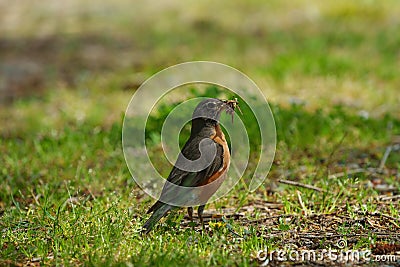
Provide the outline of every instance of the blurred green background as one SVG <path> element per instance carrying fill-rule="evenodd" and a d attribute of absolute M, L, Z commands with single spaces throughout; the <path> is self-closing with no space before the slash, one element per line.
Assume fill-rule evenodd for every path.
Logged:
<path fill-rule="evenodd" d="M 246 73 L 261 87 L 270 102 L 286 105 L 291 102 L 305 102 L 310 109 L 341 104 L 357 111 L 364 111 L 373 116 L 379 116 L 386 112 L 395 113 L 398 117 L 400 100 L 398 71 L 400 67 L 399 50 L 400 45 L 399 24 L 400 4 L 396 1 L 261 1 L 188 1 L 184 3 L 170 0 L 157 3 L 121 0 L 107 2 L 73 0 L 61 2 L 44 0 L 39 2 L 23 1 L 1 1 L 0 6 L 0 63 L 1 75 L 0 96 L 4 115 L 4 105 L 10 99 L 19 100 L 23 96 L 41 96 L 39 102 L 46 96 L 49 101 L 37 108 L 37 112 L 42 112 L 47 123 L 54 123 L 62 110 L 71 120 L 90 117 L 91 112 L 102 113 L 100 121 L 105 124 L 118 120 L 134 90 L 150 75 L 170 65 L 193 60 L 209 60 L 228 64 Z M 22 127 L 17 125 L 18 115 L 8 115 L 7 128 Z M 93 111 L 93 106 L 102 107 L 102 111 Z M 18 109 L 12 109 L 15 114 Z"/>

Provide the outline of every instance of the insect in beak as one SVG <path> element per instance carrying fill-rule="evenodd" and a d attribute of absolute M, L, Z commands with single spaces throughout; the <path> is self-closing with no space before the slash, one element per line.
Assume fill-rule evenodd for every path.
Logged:
<path fill-rule="evenodd" d="M 234 100 L 223 100 L 227 108 L 226 109 L 226 113 L 232 116 L 232 122 L 233 124 L 234 112 L 237 107 L 241 114 L 243 114 L 239 106 L 239 102 L 238 102 L 237 98 L 232 99 Z"/>

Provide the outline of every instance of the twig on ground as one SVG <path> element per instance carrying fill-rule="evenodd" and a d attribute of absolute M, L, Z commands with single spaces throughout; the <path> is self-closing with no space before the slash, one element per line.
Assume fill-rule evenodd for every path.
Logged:
<path fill-rule="evenodd" d="M 373 223 L 372 221 L 367 218 L 365 219 L 368 224 L 374 228 L 377 228 L 386 229 L 386 227 L 384 227 L 378 224 Z"/>
<path fill-rule="evenodd" d="M 320 192 L 324 192 L 326 191 L 322 189 L 315 186 L 304 184 L 297 182 L 288 180 L 280 179 L 279 178 L 278 182 L 285 184 L 296 186 L 313 190 Z"/>
<path fill-rule="evenodd" d="M 345 234 L 325 233 L 321 233 L 319 234 L 314 232 L 310 233 L 299 233 L 296 231 L 288 231 L 284 232 L 280 231 L 273 231 L 268 233 L 268 237 L 279 237 L 288 234 L 296 234 L 298 237 L 303 238 L 315 239 L 332 238 L 339 238 L 348 237 L 346 238 L 355 237 L 368 237 L 372 234 L 370 233 L 353 233 Z M 380 239 L 385 238 L 400 238 L 400 234 L 398 233 L 389 232 L 387 233 L 375 233 L 376 237 L 376 238 Z"/>
<path fill-rule="evenodd" d="M 382 201 L 393 200 L 400 199 L 400 195 L 396 195 L 392 196 L 380 196 L 379 195 L 378 200 Z"/>
<path fill-rule="evenodd" d="M 307 209 L 304 204 L 302 200 L 300 191 L 296 190 L 297 195 L 299 203 L 300 203 L 300 207 L 301 206 L 303 211 L 306 216 L 308 215 Z"/>
<path fill-rule="evenodd" d="M 294 214 L 282 214 L 280 215 L 276 215 L 264 218 L 252 220 L 248 220 L 247 219 L 246 224 L 249 223 L 254 223 L 265 222 L 272 219 L 286 218 L 289 217 L 296 217 L 300 215 Z"/>
<path fill-rule="evenodd" d="M 347 235 L 340 234 L 336 234 L 326 233 L 328 234 L 315 235 L 313 232 L 312 234 L 308 233 L 298 233 L 299 236 L 309 238 L 316 238 L 320 239 L 322 238 L 345 237 L 343 236 L 350 237 L 363 237 L 368 236 L 371 234 L 369 233 L 363 233 L 345 234 Z M 392 237 L 396 237 L 400 236 L 400 234 L 390 233 L 376 233 L 377 238 Z"/>
<path fill-rule="evenodd" d="M 379 166 L 379 169 L 383 170 L 384 167 L 388 158 L 390 153 L 391 153 L 393 146 L 391 145 L 387 147 L 384 154 Z"/>
<path fill-rule="evenodd" d="M 380 217 L 378 216 L 384 217 L 391 220 L 395 221 L 399 221 L 400 223 L 400 218 L 396 218 L 392 216 L 385 214 L 384 214 L 380 212 L 365 212 L 360 211 L 356 212 L 357 214 L 362 215 L 369 216 L 367 215 L 372 216 L 376 216 Z"/>
<path fill-rule="evenodd" d="M 400 229 L 400 227 L 395 221 L 391 220 L 388 221 L 390 222 L 398 228 Z"/>

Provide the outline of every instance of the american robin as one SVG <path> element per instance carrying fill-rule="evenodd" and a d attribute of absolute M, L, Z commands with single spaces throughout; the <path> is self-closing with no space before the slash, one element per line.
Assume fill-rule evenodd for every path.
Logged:
<path fill-rule="evenodd" d="M 233 117 L 235 108 L 239 106 L 237 100 L 221 100 L 212 98 L 208 98 L 200 103 L 195 109 L 192 116 L 191 125 L 191 133 L 167 179 L 170 183 L 165 184 L 159 200 L 147 211 L 147 214 L 152 213 L 151 217 L 147 220 L 143 226 L 143 232 L 148 233 L 160 219 L 166 215 L 169 211 L 179 207 L 161 201 L 161 199 L 180 199 L 183 207 L 186 199 L 190 194 L 184 193 L 175 187 L 166 185 L 176 185 L 188 187 L 195 187 L 207 185 L 213 185 L 207 187 L 203 190 L 195 191 L 199 194 L 196 196 L 201 204 L 198 208 L 198 216 L 204 229 L 203 213 L 206 203 L 213 194 L 217 191 L 225 177 L 230 165 L 230 152 L 224 134 L 221 129 L 219 122 L 220 115 L 224 110 Z M 213 157 L 204 168 L 198 168 L 198 161 L 200 157 L 207 157 L 207 153 Z M 193 208 L 189 206 L 187 210 L 190 220 L 193 220 Z M 182 168 L 181 166 L 188 166 L 185 160 L 194 163 L 188 168 Z"/>

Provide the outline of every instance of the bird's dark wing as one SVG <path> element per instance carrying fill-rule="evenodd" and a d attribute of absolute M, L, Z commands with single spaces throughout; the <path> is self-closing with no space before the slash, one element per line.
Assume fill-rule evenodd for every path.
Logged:
<path fill-rule="evenodd" d="M 224 155 L 223 147 L 219 144 L 215 143 L 217 150 L 216 149 L 216 154 L 213 160 L 209 166 L 205 169 L 199 172 L 195 173 L 195 175 L 188 177 L 183 178 L 181 185 L 190 187 L 194 187 L 202 185 L 206 182 L 209 177 L 210 177 L 216 172 L 222 168 L 223 164 L 223 153 Z"/>
<path fill-rule="evenodd" d="M 194 187 L 200 185 L 203 180 L 202 178 L 206 179 L 221 168 L 223 163 L 223 150 L 222 146 L 212 141 L 208 143 L 204 142 L 205 147 L 203 147 L 205 150 L 212 149 L 216 146 L 216 152 L 215 156 L 209 166 L 203 170 L 198 172 L 190 172 L 182 170 L 176 167 L 173 168 L 167 180 L 172 183 L 179 185 L 190 187 Z M 199 148 L 200 144 L 204 137 L 197 136 L 188 140 L 182 150 L 182 155 L 189 160 L 193 161 L 198 159 L 201 155 Z M 180 166 L 182 164 L 179 164 L 180 157 L 179 156 L 176 165 Z"/>
<path fill-rule="evenodd" d="M 170 182 L 179 185 L 189 187 L 195 187 L 200 185 L 221 168 L 223 164 L 223 155 L 224 151 L 222 146 L 216 143 L 214 143 L 216 146 L 216 154 L 213 160 L 209 166 L 205 169 L 201 171 L 197 172 L 190 172 L 182 170 L 174 166 L 170 174 L 167 179 Z M 199 150 L 199 145 L 203 137 L 195 137 L 190 139 L 189 139 L 182 150 L 182 154 L 189 160 L 197 160 L 201 154 Z M 165 184 L 161 194 L 161 198 L 169 194 L 172 195 L 174 194 L 170 191 L 174 189 L 166 184 Z M 158 201 L 149 209 L 147 213 L 154 211 L 160 208 L 164 203 L 160 201 Z M 173 196 L 178 198 L 181 196 Z M 178 159 L 179 162 L 179 156 Z"/>

